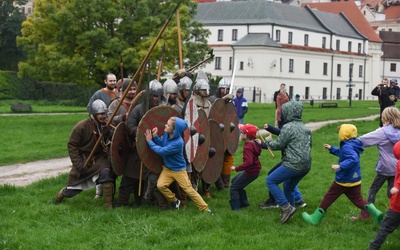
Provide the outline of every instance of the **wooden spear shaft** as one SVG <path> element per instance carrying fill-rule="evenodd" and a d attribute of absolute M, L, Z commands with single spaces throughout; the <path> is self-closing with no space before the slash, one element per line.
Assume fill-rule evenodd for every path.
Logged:
<path fill-rule="evenodd" d="M 259 131 L 257 131 L 257 132 L 261 139 L 265 144 L 266 141 L 265 140 Z M 275 157 L 272 151 L 268 146 L 267 148 L 273 158 Z"/>
<path fill-rule="evenodd" d="M 164 24 L 150 48 L 147 53 L 145 57 L 142 61 L 139 67 L 128 86 L 123 95 L 120 99 L 116 108 L 107 122 L 106 126 L 110 125 L 118 110 L 129 91 L 129 90 L 134 82 L 134 81 L 141 70 L 144 66 L 150 56 L 150 55 L 157 43 L 163 33 L 171 20 L 173 15 L 176 11 L 181 3 L 181 0 L 176 6 L 171 14 Z M 97 141 L 90 154 L 86 160 L 84 166 L 86 167 L 89 162 L 93 156 L 94 153 L 101 141 L 104 135 L 101 133 Z M 140 85 L 139 83 L 137 89 L 140 89 Z"/>
<path fill-rule="evenodd" d="M 181 33 L 180 22 L 180 18 L 179 9 L 177 9 L 176 12 L 177 25 L 178 43 L 179 57 L 179 61 L 180 69 L 183 69 L 183 63 L 182 48 Z"/>

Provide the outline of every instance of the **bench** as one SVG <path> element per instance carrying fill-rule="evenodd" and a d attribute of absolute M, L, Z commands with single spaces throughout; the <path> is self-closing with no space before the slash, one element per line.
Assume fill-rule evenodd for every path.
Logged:
<path fill-rule="evenodd" d="M 11 104 L 11 112 L 14 113 L 25 113 L 32 112 L 32 109 L 31 105 L 27 104 Z"/>
<path fill-rule="evenodd" d="M 338 106 L 338 104 L 333 102 L 322 102 L 324 103 L 320 103 L 319 107 L 322 108 L 337 108 Z"/>

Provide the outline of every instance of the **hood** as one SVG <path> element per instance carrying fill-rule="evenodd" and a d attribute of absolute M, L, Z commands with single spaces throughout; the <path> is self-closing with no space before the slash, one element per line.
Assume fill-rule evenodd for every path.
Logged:
<path fill-rule="evenodd" d="M 364 150 L 363 144 L 362 141 L 357 138 L 350 138 L 350 139 L 342 141 L 340 143 L 341 147 L 344 143 L 350 143 L 354 149 L 358 154 L 362 154 Z"/>
<path fill-rule="evenodd" d="M 181 135 L 188 127 L 187 122 L 184 120 L 178 117 L 175 117 L 175 125 L 173 139 L 174 139 L 181 136 Z"/>
<path fill-rule="evenodd" d="M 400 141 L 395 144 L 393 149 L 394 155 L 399 161 L 400 159 Z"/>
<path fill-rule="evenodd" d="M 302 113 L 303 107 L 300 102 L 290 101 L 282 105 L 282 109 L 281 113 L 284 121 L 286 123 L 293 121 L 301 121 L 302 119 Z"/>
<path fill-rule="evenodd" d="M 356 126 L 355 126 L 351 124 L 342 124 L 339 129 L 339 137 L 340 141 L 349 140 L 349 139 L 357 137 L 357 130 Z"/>
<path fill-rule="evenodd" d="M 388 124 L 390 125 L 384 126 L 382 127 L 385 134 L 390 141 L 395 144 L 396 143 L 399 141 L 400 141 L 400 132 L 399 130 L 394 128 L 392 124 Z"/>

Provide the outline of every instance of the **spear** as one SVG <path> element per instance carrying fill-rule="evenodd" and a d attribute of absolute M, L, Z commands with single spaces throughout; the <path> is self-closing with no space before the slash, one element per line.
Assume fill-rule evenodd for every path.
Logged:
<path fill-rule="evenodd" d="M 142 61 L 131 81 L 128 86 L 123 95 L 120 99 L 114 111 L 111 116 L 107 122 L 106 126 L 110 125 L 118 110 L 129 91 L 137 76 L 141 70 L 144 66 L 155 46 L 171 20 L 173 15 L 176 11 L 181 3 L 181 1 L 179 1 L 177 5 L 175 7 L 173 11 L 162 27 L 153 43 L 149 49 L 146 55 Z M 105 134 L 101 133 L 97 141 L 90 154 L 86 160 L 84 166 L 86 167 L 93 156 L 94 153 L 101 141 Z M 138 91 L 139 90 L 141 86 L 140 87 L 140 82 L 137 87 Z"/>
<path fill-rule="evenodd" d="M 183 65 L 182 50 L 181 32 L 180 29 L 180 20 L 179 9 L 177 9 L 176 12 L 177 25 L 178 35 L 178 43 L 179 57 L 179 61 L 180 69 L 183 69 Z"/>
<path fill-rule="evenodd" d="M 257 131 L 257 132 L 261 139 L 265 144 L 266 141 L 265 140 L 259 131 Z M 267 146 L 267 148 L 273 158 L 275 157 L 271 149 Z"/>
<path fill-rule="evenodd" d="M 158 70 L 157 81 L 161 80 L 160 79 L 163 65 L 163 61 L 165 52 L 165 42 L 162 48 L 162 53 L 160 61 Z"/>

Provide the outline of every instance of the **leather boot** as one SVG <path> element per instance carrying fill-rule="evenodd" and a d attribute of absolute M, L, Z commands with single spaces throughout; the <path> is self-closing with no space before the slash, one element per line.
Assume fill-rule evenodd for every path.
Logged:
<path fill-rule="evenodd" d="M 317 208 L 313 214 L 311 215 L 310 216 L 307 212 L 303 212 L 302 215 L 303 219 L 308 223 L 313 225 L 317 225 L 320 221 L 325 215 L 325 211 L 321 208 Z"/>
<path fill-rule="evenodd" d="M 65 197 L 64 197 L 62 193 L 64 189 L 64 188 L 60 190 L 56 195 L 54 199 L 54 203 L 57 204 L 61 203 Z"/>
<path fill-rule="evenodd" d="M 154 196 L 155 202 L 159 207 L 165 210 L 169 210 L 170 208 L 169 203 L 165 197 L 163 196 L 159 190 L 155 190 L 154 192 Z"/>
<path fill-rule="evenodd" d="M 371 204 L 367 204 L 364 206 L 365 210 L 369 212 L 372 216 L 376 222 L 381 223 L 381 222 L 383 219 L 383 213 L 376 208 L 373 203 L 369 203 Z"/>
<path fill-rule="evenodd" d="M 225 186 L 223 181 L 222 176 L 220 176 L 215 183 L 216 186 L 218 191 L 221 191 L 225 189 Z"/>
<path fill-rule="evenodd" d="M 130 192 L 128 191 L 126 191 L 122 189 L 119 190 L 119 195 L 118 200 L 116 206 L 117 207 L 128 206 L 129 204 Z"/>
<path fill-rule="evenodd" d="M 112 209 L 113 207 L 113 191 L 114 187 L 113 183 L 109 182 L 107 183 L 103 183 L 103 189 L 104 203 L 105 207 Z"/>

